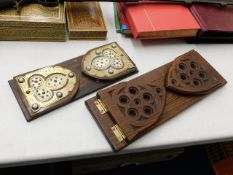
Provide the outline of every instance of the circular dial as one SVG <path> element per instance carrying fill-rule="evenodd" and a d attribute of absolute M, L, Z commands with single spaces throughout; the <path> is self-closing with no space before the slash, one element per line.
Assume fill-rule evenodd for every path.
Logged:
<path fill-rule="evenodd" d="M 48 101 L 52 98 L 53 94 L 52 91 L 44 89 L 45 88 L 40 88 L 36 90 L 35 93 L 35 97 L 40 101 L 44 102 Z"/>
<path fill-rule="evenodd" d="M 50 88 L 52 90 L 60 89 L 61 88 L 65 86 L 67 82 L 67 77 L 65 75 L 61 74 L 54 74 L 50 76 L 49 76 L 47 80 L 46 81 L 46 86 Z"/>
<path fill-rule="evenodd" d="M 29 78 L 29 83 L 30 87 L 34 88 L 32 89 L 37 89 L 44 84 L 44 78 L 40 75 L 35 75 Z"/>
<path fill-rule="evenodd" d="M 116 56 L 116 52 L 110 49 L 107 49 L 103 51 L 103 55 L 106 57 L 113 58 Z"/>
<path fill-rule="evenodd" d="M 98 57 L 94 59 L 92 63 L 92 65 L 93 65 L 95 69 L 100 70 L 107 70 L 105 69 L 109 68 L 110 64 L 110 59 L 105 57 Z"/>
<path fill-rule="evenodd" d="M 116 69 L 120 69 L 124 67 L 124 64 L 122 60 L 118 57 L 117 57 L 113 59 L 112 62 L 111 66 Z"/>

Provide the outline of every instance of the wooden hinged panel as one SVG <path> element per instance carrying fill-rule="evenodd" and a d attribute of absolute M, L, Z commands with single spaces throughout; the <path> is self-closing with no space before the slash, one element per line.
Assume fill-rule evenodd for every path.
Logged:
<path fill-rule="evenodd" d="M 159 117 L 163 111 L 165 103 L 165 97 L 166 91 L 164 87 L 164 82 L 159 79 L 153 82 L 148 82 L 145 78 L 142 82 L 137 81 L 121 83 L 117 85 L 102 91 L 98 92 L 97 97 L 105 104 L 108 111 L 114 121 L 118 124 L 122 131 L 127 137 L 128 140 L 132 140 L 135 136 L 141 132 L 146 128 L 152 125 L 157 121 L 158 121 Z"/>
<path fill-rule="evenodd" d="M 86 101 L 86 105 L 101 128 L 114 150 L 118 151 L 126 146 L 150 130 L 156 127 L 175 116 L 193 104 L 202 99 L 218 88 L 226 84 L 226 80 L 206 61 L 195 51 L 193 50 L 180 56 L 172 62 L 162 66 L 138 77 L 128 82 L 118 84 L 109 88 L 99 91 L 96 96 Z M 95 104 L 99 99 L 106 110 L 102 114 Z M 185 73 L 189 79 L 189 83 L 181 77 Z M 177 82 L 171 86 L 169 83 L 175 80 Z M 148 118 L 144 117 L 144 113 L 150 114 Z M 198 85 L 193 82 L 196 80 L 200 81 Z M 193 62 L 196 67 L 192 67 Z M 200 75 L 204 72 L 205 76 Z M 185 65 L 185 69 L 181 67 Z M 189 74 L 191 70 L 193 73 Z"/>

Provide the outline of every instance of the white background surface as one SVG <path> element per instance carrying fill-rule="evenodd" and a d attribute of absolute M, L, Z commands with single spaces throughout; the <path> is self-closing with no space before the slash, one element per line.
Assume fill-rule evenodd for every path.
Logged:
<path fill-rule="evenodd" d="M 85 106 L 84 101 L 95 95 L 94 93 L 82 99 L 65 106 L 29 123 L 27 123 L 8 84 L 8 80 L 14 76 L 32 70 L 42 67 L 58 63 L 85 53 L 88 50 L 101 45 L 116 41 L 121 45 L 137 65 L 139 70 L 139 74 L 129 77 L 128 80 L 160 66 L 171 61 L 176 57 L 192 49 L 196 50 L 210 62 L 226 79 L 228 83 L 225 87 L 221 88 L 202 101 L 193 106 L 165 124 L 155 129 L 120 152 L 125 153 L 150 149 L 157 149 L 211 142 L 222 140 L 233 140 L 233 106 L 232 102 L 233 96 L 233 44 L 187 44 L 182 40 L 175 40 L 151 41 L 143 42 L 125 37 L 115 32 L 115 28 L 112 3 L 102 3 L 102 7 L 108 30 L 108 39 L 104 41 L 78 41 L 56 42 L 0 42 L 0 140 L 0 166 L 13 166 L 19 164 L 42 162 L 65 159 L 69 159 L 98 156 L 103 155 L 114 154 L 110 146 Z"/>

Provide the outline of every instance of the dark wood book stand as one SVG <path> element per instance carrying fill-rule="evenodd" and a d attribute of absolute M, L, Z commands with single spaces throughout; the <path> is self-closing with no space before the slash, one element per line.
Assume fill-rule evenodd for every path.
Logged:
<path fill-rule="evenodd" d="M 88 51 L 85 55 L 54 65 L 16 76 L 11 81 L 10 79 L 9 83 L 23 112 L 27 121 L 30 121 L 50 111 L 80 98 L 97 90 L 107 86 L 125 77 L 138 72 L 137 68 L 133 62 L 120 46 L 114 42 Z"/>
<path fill-rule="evenodd" d="M 226 84 L 226 80 L 198 53 L 196 51 L 192 50 L 180 56 L 173 61 L 136 78 L 130 81 L 118 84 L 106 89 L 99 91 L 96 96 L 86 101 L 86 105 L 101 128 L 112 147 L 117 152 L 147 132 L 175 116 L 179 113 L 203 98 L 218 88 Z"/>

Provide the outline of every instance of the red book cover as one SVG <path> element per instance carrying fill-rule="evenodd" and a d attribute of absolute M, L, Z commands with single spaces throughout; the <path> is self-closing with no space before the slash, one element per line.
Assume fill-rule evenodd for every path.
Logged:
<path fill-rule="evenodd" d="M 150 38 L 148 37 L 157 38 L 166 38 L 187 37 L 192 37 L 196 36 L 197 32 L 200 28 L 200 26 L 192 15 L 188 8 L 179 4 L 135 4 L 133 5 L 125 5 L 125 14 L 127 18 L 133 34 L 135 38 Z"/>
<path fill-rule="evenodd" d="M 190 9 L 196 19 L 201 27 L 201 32 L 199 33 L 199 37 L 205 38 L 220 39 L 228 39 L 233 38 L 233 8 L 230 6 L 223 7 L 221 6 L 212 6 L 197 4 L 193 4 Z"/>

